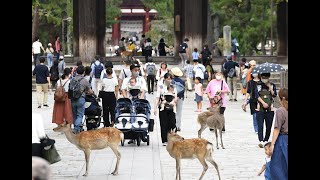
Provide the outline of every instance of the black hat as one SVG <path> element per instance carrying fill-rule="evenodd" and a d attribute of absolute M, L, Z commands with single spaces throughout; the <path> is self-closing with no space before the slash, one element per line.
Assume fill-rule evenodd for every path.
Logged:
<path fill-rule="evenodd" d="M 121 41 L 125 40 L 124 36 L 123 38 L 122 36 Z"/>
<path fill-rule="evenodd" d="M 111 61 L 107 61 L 106 63 L 105 61 L 105 68 L 109 68 L 107 67 L 113 68 L 113 65 Z"/>
<path fill-rule="evenodd" d="M 131 70 L 137 67 L 140 68 L 140 65 L 135 63 L 136 64 L 131 64 L 130 66 L 130 70 Z"/>

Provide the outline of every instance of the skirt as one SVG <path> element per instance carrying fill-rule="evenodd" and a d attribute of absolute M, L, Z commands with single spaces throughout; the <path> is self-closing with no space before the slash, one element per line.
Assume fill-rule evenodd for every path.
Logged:
<path fill-rule="evenodd" d="M 65 122 L 68 124 L 73 124 L 73 117 L 71 101 L 68 97 L 68 95 L 65 101 L 66 102 L 56 102 L 55 100 L 53 110 L 52 123 L 55 123 L 59 125 L 59 124 L 63 124 Z M 66 94 L 69 94 L 67 93 L 66 91 Z"/>
<path fill-rule="evenodd" d="M 270 169 L 271 179 L 278 180 L 276 179 L 283 180 L 288 180 L 288 135 L 283 135 L 279 134 L 274 146 L 274 150 L 271 158 L 270 165 Z"/>
<path fill-rule="evenodd" d="M 199 102 L 203 101 L 203 97 L 198 95 L 199 94 L 195 93 L 195 97 L 194 101 Z"/>

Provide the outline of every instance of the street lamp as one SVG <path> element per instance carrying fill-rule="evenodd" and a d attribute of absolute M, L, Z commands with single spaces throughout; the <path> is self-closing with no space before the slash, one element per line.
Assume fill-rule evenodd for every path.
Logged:
<path fill-rule="evenodd" d="M 63 49 L 63 55 L 65 55 L 65 48 L 66 50 L 65 41 L 64 24 L 64 21 L 69 21 L 69 22 L 73 19 L 70 17 L 66 17 L 68 18 L 63 18 L 62 21 L 62 43 L 63 47 L 62 45 Z"/>

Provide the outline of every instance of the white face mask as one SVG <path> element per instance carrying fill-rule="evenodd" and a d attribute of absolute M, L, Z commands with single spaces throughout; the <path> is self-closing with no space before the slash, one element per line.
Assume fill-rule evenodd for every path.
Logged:
<path fill-rule="evenodd" d="M 218 80 L 221 80 L 222 76 L 216 76 L 217 81 Z"/>
<path fill-rule="evenodd" d="M 255 73 L 251 75 L 254 77 L 257 77 L 258 75 L 259 74 Z"/>

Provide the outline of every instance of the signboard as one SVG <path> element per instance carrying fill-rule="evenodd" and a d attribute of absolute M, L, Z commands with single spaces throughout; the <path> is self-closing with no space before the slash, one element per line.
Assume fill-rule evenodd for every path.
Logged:
<path fill-rule="evenodd" d="M 134 32 L 138 33 L 143 31 L 143 20 L 129 20 L 131 21 L 122 20 L 120 23 L 120 31 L 123 32 Z"/>

